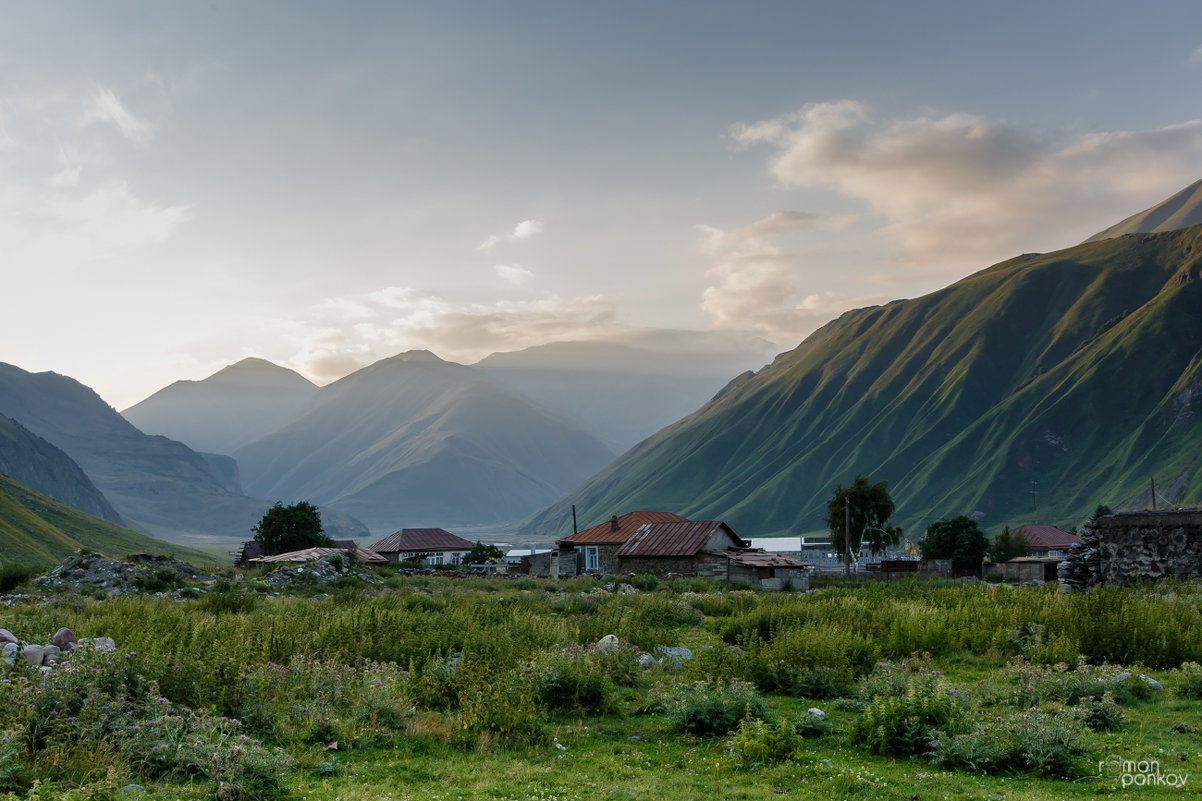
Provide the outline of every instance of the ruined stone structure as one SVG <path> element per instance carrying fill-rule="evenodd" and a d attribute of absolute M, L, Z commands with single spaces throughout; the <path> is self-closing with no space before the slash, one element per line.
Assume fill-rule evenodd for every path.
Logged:
<path fill-rule="evenodd" d="M 1131 584 L 1171 577 L 1182 578 L 1202 578 L 1202 509 L 1159 512 L 1155 511 L 1119 513 L 1086 523 L 1078 546 L 1074 547 L 1059 569 L 1060 581 L 1070 590 L 1111 583 Z"/>

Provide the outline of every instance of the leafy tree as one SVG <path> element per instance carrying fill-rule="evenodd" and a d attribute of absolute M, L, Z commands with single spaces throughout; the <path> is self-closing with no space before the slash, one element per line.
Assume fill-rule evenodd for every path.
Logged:
<path fill-rule="evenodd" d="M 1007 525 L 998 537 L 994 539 L 989 548 L 989 556 L 992 562 L 1003 562 L 1030 554 L 1030 546 L 1026 538 L 1020 534 L 1011 532 Z"/>
<path fill-rule="evenodd" d="M 873 484 L 864 475 L 858 475 L 849 487 L 838 486 L 827 503 L 826 521 L 831 537 L 831 544 L 841 557 L 845 554 L 844 532 L 845 526 L 845 516 L 849 517 L 850 551 L 854 554 L 859 552 L 862 543 L 867 543 L 872 554 L 883 552 L 887 547 L 894 546 L 901 540 L 902 528 L 888 526 L 887 522 L 893 513 L 895 505 L 887 490 L 888 481 L 880 481 Z"/>
<path fill-rule="evenodd" d="M 475 564 L 483 564 L 498 561 L 504 557 L 504 553 L 501 549 L 494 545 L 484 545 L 478 540 L 465 556 L 463 562 L 470 565 Z"/>
<path fill-rule="evenodd" d="M 952 559 L 953 569 L 968 570 L 979 569 L 989 544 L 987 539 L 974 519 L 963 515 L 948 519 L 939 520 L 932 523 L 918 544 L 919 549 L 924 559 Z"/>
<path fill-rule="evenodd" d="M 333 541 L 324 534 L 319 512 L 316 506 L 304 501 L 286 506 L 277 501 L 253 528 L 255 542 L 259 542 L 265 556 L 317 547 L 333 547 Z"/>

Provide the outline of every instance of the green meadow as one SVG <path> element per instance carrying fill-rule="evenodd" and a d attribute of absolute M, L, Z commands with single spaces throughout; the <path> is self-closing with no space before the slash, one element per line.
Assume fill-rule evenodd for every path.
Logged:
<path fill-rule="evenodd" d="M 48 671 L 0 664 L 0 798 L 21 799 L 696 799 L 973 799 L 1176 798 L 1199 795 L 1202 779 L 1202 586 L 1176 583 L 1063 595 L 1050 588 L 923 582 L 829 583 L 803 594 L 733 590 L 694 580 L 627 579 L 637 592 L 606 581 L 407 576 L 385 572 L 380 588 L 345 579 L 327 595 L 304 583 L 276 596 L 255 575 L 224 580 L 182 599 L 147 595 L 101 600 L 74 593 L 0 612 L 0 626 L 31 642 L 45 642 L 63 625 L 82 638 L 112 637 L 116 651 L 81 649 Z"/>

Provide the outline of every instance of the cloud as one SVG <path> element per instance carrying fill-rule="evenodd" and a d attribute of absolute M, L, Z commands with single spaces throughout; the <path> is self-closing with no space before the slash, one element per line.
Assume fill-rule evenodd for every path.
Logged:
<path fill-rule="evenodd" d="M 502 265 L 498 264 L 493 267 L 498 277 L 507 282 L 519 287 L 525 286 L 529 280 L 534 276 L 531 270 L 520 265 Z"/>
<path fill-rule="evenodd" d="M 1197 64 L 1202 63 L 1202 45 L 1199 45 L 1191 54 L 1188 60 L 1189 64 Z"/>
<path fill-rule="evenodd" d="M 154 126 L 137 118 L 126 109 L 112 90 L 102 87 L 96 89 L 86 110 L 81 124 L 85 126 L 95 122 L 103 122 L 115 125 L 126 138 L 138 145 L 145 145 L 154 134 Z"/>
<path fill-rule="evenodd" d="M 530 239 L 543 231 L 545 225 L 539 220 L 524 220 L 516 225 L 510 233 L 502 235 L 490 235 L 477 247 L 478 251 L 486 252 L 505 241 L 521 241 Z"/>
<path fill-rule="evenodd" d="M 285 363 L 321 382 L 333 380 L 381 358 L 412 349 L 428 349 L 449 360 L 470 363 L 494 352 L 516 350 L 552 341 L 606 338 L 626 329 L 616 323 L 614 306 L 600 295 L 571 298 L 551 296 L 534 299 L 488 303 L 457 303 L 437 294 L 408 287 L 389 286 L 357 297 L 330 298 L 313 307 L 307 320 L 291 333 L 294 352 Z"/>
<path fill-rule="evenodd" d="M 880 232 L 892 242 L 902 262 L 962 270 L 984 266 L 1023 251 L 1067 246 L 1177 191 L 1195 176 L 1202 161 L 1202 120 L 1149 131 L 1121 131 L 1068 136 L 1037 135 L 1006 124 L 964 114 L 875 122 L 868 106 L 851 100 L 809 105 L 793 114 L 732 128 L 732 137 L 742 147 L 767 144 L 776 148 L 769 165 L 772 173 L 784 186 L 827 189 L 864 204 L 880 218 Z"/>

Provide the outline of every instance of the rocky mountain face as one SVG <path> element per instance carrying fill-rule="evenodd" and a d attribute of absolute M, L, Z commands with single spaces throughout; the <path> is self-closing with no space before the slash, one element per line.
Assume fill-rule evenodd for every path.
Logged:
<path fill-rule="evenodd" d="M 1089 238 L 1086 243 L 1131 234 L 1159 233 L 1202 224 L 1202 181 L 1200 179 L 1168 199 L 1150 208 L 1129 217 Z"/>
<path fill-rule="evenodd" d="M 572 502 L 586 520 L 630 509 L 665 509 L 696 519 L 723 519 L 744 537 L 824 529 L 825 502 L 837 484 L 847 484 L 859 473 L 890 481 L 899 523 L 917 536 L 936 518 L 974 514 L 988 531 L 1034 519 L 1074 529 L 1100 502 L 1116 508 L 1137 502 L 1155 476 L 1159 492 L 1177 502 L 1202 500 L 1202 427 L 1198 415 L 1202 393 L 1202 226 L 1168 232 L 1110 238 L 1047 254 L 1027 254 L 988 268 L 930 295 L 846 313 L 759 372 L 740 375 L 711 402 L 645 441 L 528 522 L 535 531 L 563 534 Z"/>
<path fill-rule="evenodd" d="M 250 538 L 250 530 L 271 503 L 246 496 L 239 485 L 236 467 L 230 458 L 201 455 L 181 443 L 161 436 L 149 436 L 138 430 L 101 399 L 95 392 L 70 378 L 53 373 L 30 373 L 14 366 L 0 363 L 0 411 L 64 452 L 79 465 L 126 522 L 138 529 L 175 542 L 196 542 L 216 537 L 224 541 Z M 345 537 L 365 536 L 362 524 L 337 515 L 322 516 L 329 531 Z"/>
<path fill-rule="evenodd" d="M 118 513 L 77 464 L 65 453 L 10 418 L 0 415 L 0 473 L 45 495 L 96 517 L 118 524 L 122 522 Z"/>
<path fill-rule="evenodd" d="M 374 530 L 391 531 L 404 527 L 495 523 L 518 519 L 548 502 L 607 463 L 614 455 L 600 441 L 569 421 L 524 397 L 499 387 L 475 369 L 443 361 L 426 351 L 415 351 L 380 361 L 319 390 L 305 413 L 281 429 L 235 451 L 247 491 L 261 496 L 311 502 L 356 516 Z"/>
<path fill-rule="evenodd" d="M 261 359 L 244 359 L 200 381 L 178 381 L 122 412 L 122 416 L 146 433 L 163 435 L 181 442 L 198 451 L 229 455 L 242 446 L 269 433 L 298 416 L 317 391 L 317 387 L 299 374 Z"/>

